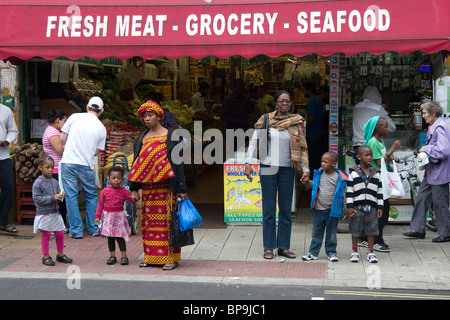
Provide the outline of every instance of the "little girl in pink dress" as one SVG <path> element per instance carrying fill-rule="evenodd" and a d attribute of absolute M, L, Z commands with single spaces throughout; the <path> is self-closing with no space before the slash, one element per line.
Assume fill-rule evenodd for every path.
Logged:
<path fill-rule="evenodd" d="M 108 181 L 110 185 L 101 191 L 97 209 L 95 222 L 99 227 L 99 233 L 104 236 L 108 237 L 108 245 L 110 253 L 110 257 L 107 261 L 107 264 L 111 265 L 117 262 L 117 259 L 115 253 L 115 242 L 117 241 L 122 256 L 121 259 L 121 264 L 126 266 L 129 262 L 126 253 L 126 246 L 125 241 L 129 241 L 130 230 L 127 219 L 127 214 L 124 208 L 124 203 L 126 200 L 134 202 L 129 191 L 121 185 L 124 179 L 124 170 L 122 167 L 114 166 L 108 170 Z"/>

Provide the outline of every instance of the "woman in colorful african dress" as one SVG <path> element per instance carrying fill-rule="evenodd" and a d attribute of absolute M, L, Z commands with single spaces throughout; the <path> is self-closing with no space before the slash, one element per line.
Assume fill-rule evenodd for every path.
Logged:
<path fill-rule="evenodd" d="M 138 191 L 142 188 L 142 209 L 141 224 L 144 252 L 144 260 L 139 267 L 163 265 L 163 270 L 172 270 L 176 268 L 180 260 L 181 248 L 169 247 L 171 215 L 172 210 L 177 206 L 177 197 L 186 198 L 187 190 L 183 168 L 183 164 L 174 164 L 171 157 L 172 148 L 179 143 L 180 139 L 172 139 L 173 131 L 162 126 L 160 122 L 164 117 L 164 112 L 160 105 L 153 101 L 147 101 L 138 110 L 139 116 L 148 128 L 136 141 L 134 145 L 134 160 L 128 179 L 132 198 L 136 201 L 140 199 Z"/>

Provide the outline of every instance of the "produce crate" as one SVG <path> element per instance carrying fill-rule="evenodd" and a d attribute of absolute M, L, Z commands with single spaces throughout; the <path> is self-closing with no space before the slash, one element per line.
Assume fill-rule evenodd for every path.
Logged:
<path fill-rule="evenodd" d="M 27 218 L 34 218 L 36 214 L 36 208 L 32 196 L 32 183 L 25 183 L 16 173 L 15 177 L 16 191 L 17 220 L 18 224 L 21 224 L 22 219 Z"/>

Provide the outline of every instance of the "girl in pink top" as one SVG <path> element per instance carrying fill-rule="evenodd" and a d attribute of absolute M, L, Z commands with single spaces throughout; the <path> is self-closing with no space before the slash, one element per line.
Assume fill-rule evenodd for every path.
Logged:
<path fill-rule="evenodd" d="M 129 262 L 126 253 L 126 249 L 125 240 L 129 241 L 130 230 L 127 219 L 127 214 L 124 208 L 124 203 L 126 200 L 134 202 L 131 197 L 131 193 L 124 187 L 120 185 L 124 182 L 124 170 L 122 167 L 114 166 L 108 170 L 108 178 L 109 186 L 102 190 L 97 207 L 95 223 L 99 226 L 99 233 L 104 236 L 108 237 L 108 245 L 110 253 L 110 257 L 107 261 L 107 264 L 111 265 L 117 262 L 117 259 L 115 255 L 115 242 L 117 241 L 122 256 L 121 259 L 121 264 L 126 266 Z"/>

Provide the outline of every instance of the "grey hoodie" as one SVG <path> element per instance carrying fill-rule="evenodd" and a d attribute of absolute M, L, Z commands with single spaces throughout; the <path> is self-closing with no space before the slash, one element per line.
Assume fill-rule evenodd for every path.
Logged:
<path fill-rule="evenodd" d="M 59 184 L 57 180 L 53 178 L 49 179 L 44 178 L 43 176 L 39 176 L 33 184 L 32 189 L 32 195 L 36 208 L 36 214 L 38 215 L 54 213 L 59 213 L 59 203 L 54 197 L 60 190 Z"/>

